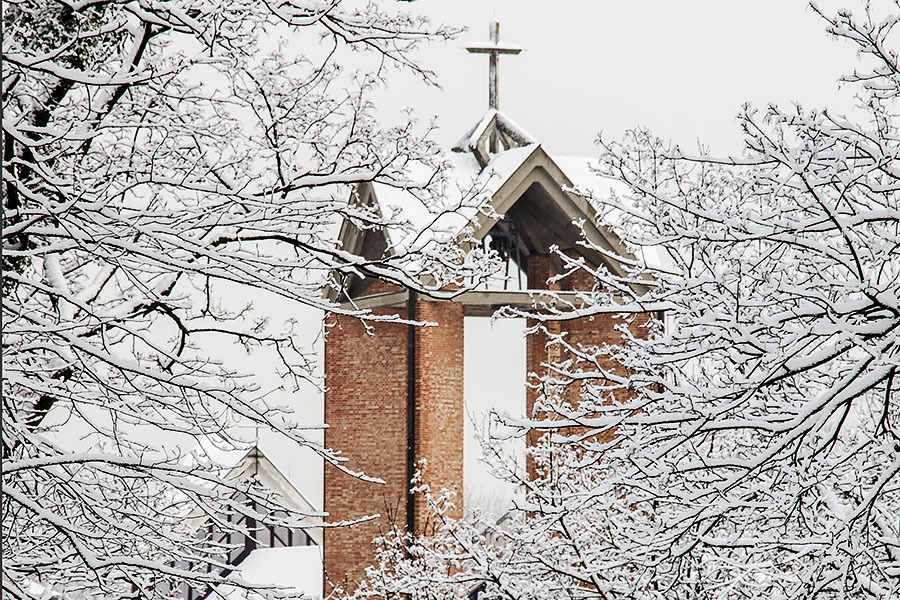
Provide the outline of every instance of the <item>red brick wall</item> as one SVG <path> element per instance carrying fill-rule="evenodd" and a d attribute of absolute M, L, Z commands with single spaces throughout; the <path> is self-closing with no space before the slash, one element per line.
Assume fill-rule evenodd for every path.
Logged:
<path fill-rule="evenodd" d="M 345 579 L 356 582 L 364 573 L 364 567 L 372 562 L 373 554 L 371 540 L 390 528 L 389 519 L 402 527 L 405 522 L 406 458 L 406 405 L 407 341 L 406 326 L 397 324 L 370 324 L 375 334 L 370 335 L 359 321 L 352 318 L 331 316 L 324 349 L 326 373 L 325 419 L 329 427 L 325 434 L 325 444 L 348 457 L 347 468 L 385 480 L 385 485 L 364 482 L 326 465 L 324 480 L 324 503 L 331 522 L 360 518 L 371 514 L 382 514 L 381 519 L 347 527 L 326 529 L 324 535 L 324 560 L 327 584 L 345 586 Z M 397 309 L 376 311 L 384 314 L 397 314 Z"/>
<path fill-rule="evenodd" d="M 386 323 L 370 324 L 372 335 L 355 319 L 331 316 L 325 347 L 326 377 L 325 418 L 330 427 L 326 432 L 326 446 L 340 451 L 349 458 L 347 467 L 386 480 L 384 485 L 363 482 L 332 468 L 325 468 L 325 507 L 331 522 L 380 513 L 382 518 L 356 526 L 328 529 L 325 533 L 324 561 L 329 585 L 355 585 L 374 558 L 372 539 L 394 526 L 401 530 L 406 526 L 407 460 L 407 325 Z M 442 486 L 458 491 L 455 517 L 462 513 L 463 467 L 463 306 L 450 302 L 419 300 L 416 304 L 416 320 L 437 322 L 440 326 L 416 329 L 416 457 L 429 460 L 422 476 L 436 494 Z M 586 344 L 621 343 L 621 334 L 614 328 L 623 321 L 610 314 L 544 324 L 552 332 L 566 331 L 569 342 Z M 551 256 L 532 255 L 526 264 L 529 289 L 590 290 L 595 282 L 589 274 L 580 271 L 549 287 L 545 281 L 555 272 Z M 548 370 L 542 365 L 572 357 L 557 347 L 546 348 L 547 335 L 535 334 L 526 340 L 526 361 L 531 384 Z M 530 387 L 526 394 L 527 410 L 530 415 L 539 396 L 544 393 L 560 394 L 573 404 L 579 400 L 582 386 L 578 382 L 553 390 Z M 432 526 L 424 499 L 415 499 L 416 531 L 427 534 Z M 398 291 L 398 287 L 379 283 L 367 290 L 367 295 Z M 380 309 L 377 313 L 406 315 L 406 307 L 399 309 Z M 589 363 L 575 364 L 574 369 L 594 369 Z M 526 442 L 533 445 L 539 437 L 531 433 Z M 529 459 L 528 470 L 532 478 L 535 474 L 533 462 Z M 604 361 L 604 367 L 617 367 L 609 361 Z"/>
<path fill-rule="evenodd" d="M 374 562 L 373 538 L 394 527 L 406 528 L 407 452 L 407 325 L 387 323 L 372 324 L 371 336 L 357 319 L 331 316 L 325 345 L 326 377 L 325 418 L 329 426 L 325 437 L 327 446 L 340 451 L 349 458 L 348 468 L 385 480 L 385 485 L 364 482 L 328 467 L 325 473 L 325 507 L 331 522 L 380 513 L 382 518 L 358 525 L 325 530 L 324 562 L 329 585 L 352 585 L 363 576 L 365 566 Z M 452 302 L 417 301 L 417 320 L 438 322 L 441 326 L 416 329 L 416 457 L 428 459 L 422 477 L 437 492 L 442 487 L 457 490 L 457 517 L 462 510 L 463 428 L 463 307 Z M 415 500 L 416 531 L 425 532 L 429 513 L 422 498 Z M 376 313 L 407 315 L 405 309 L 379 309 Z M 395 291 L 385 287 L 373 293 Z"/>
<path fill-rule="evenodd" d="M 416 441 L 416 456 L 427 458 L 427 465 L 423 472 L 423 480 L 430 485 L 435 496 L 443 487 L 456 491 L 455 510 L 450 516 L 460 517 L 462 513 L 463 493 L 463 435 L 464 421 L 463 390 L 463 347 L 464 323 L 462 305 L 450 302 L 418 301 L 416 318 L 421 321 L 437 322 L 440 326 L 418 329 L 416 349 L 417 364 Z M 428 519 L 430 513 L 423 497 L 417 496 L 414 511 L 418 533 L 429 533 L 433 524 Z"/>
<path fill-rule="evenodd" d="M 563 376 L 555 375 L 546 365 L 567 360 L 574 362 L 567 368 L 573 372 L 597 372 L 597 366 L 616 374 L 624 374 L 624 368 L 609 357 L 600 357 L 597 364 L 583 360 L 574 354 L 561 348 L 558 344 L 548 347 L 549 336 L 543 332 L 530 335 L 526 342 L 526 369 L 529 379 L 526 394 L 526 414 L 538 417 L 548 417 L 546 413 L 535 413 L 535 403 L 543 396 L 550 396 L 576 407 L 582 396 L 582 384 L 578 381 L 566 381 Z M 646 320 L 647 316 L 638 316 L 626 319 L 614 314 L 602 314 L 563 321 L 552 321 L 542 323 L 550 334 L 565 333 L 565 340 L 574 347 L 609 344 L 618 345 L 622 343 L 622 333 L 615 328 L 628 323 L 634 336 L 642 337 L 647 331 L 634 326 L 635 321 Z M 551 289 L 559 291 L 590 291 L 594 285 L 594 278 L 586 271 L 576 271 L 562 280 L 548 285 L 547 280 L 558 272 L 554 267 L 555 258 L 545 255 L 533 255 L 528 258 L 527 266 L 528 286 L 532 289 Z M 558 386 L 540 385 L 539 378 L 548 375 L 562 380 Z M 530 431 L 525 442 L 530 446 L 535 445 L 541 436 L 542 432 Z M 537 476 L 533 459 L 527 459 L 527 472 L 532 479 Z M 569 434 L 584 433 L 584 429 L 573 427 L 564 431 Z M 612 439 L 613 435 L 612 430 L 601 437 L 600 441 Z M 529 320 L 528 327 L 536 326 L 536 321 Z"/>

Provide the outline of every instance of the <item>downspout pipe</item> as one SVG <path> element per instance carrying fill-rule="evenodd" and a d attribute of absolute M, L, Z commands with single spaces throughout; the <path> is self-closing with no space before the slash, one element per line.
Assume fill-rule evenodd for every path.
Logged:
<path fill-rule="evenodd" d="M 407 488 L 406 509 L 406 531 L 411 534 L 415 533 L 414 495 L 411 490 L 412 482 L 416 469 L 415 461 L 416 429 L 416 372 L 417 368 L 416 357 L 416 341 L 417 327 L 414 323 L 417 319 L 416 309 L 417 293 L 413 290 L 409 290 L 408 307 L 408 318 L 407 361 L 407 469 L 406 484 Z"/>

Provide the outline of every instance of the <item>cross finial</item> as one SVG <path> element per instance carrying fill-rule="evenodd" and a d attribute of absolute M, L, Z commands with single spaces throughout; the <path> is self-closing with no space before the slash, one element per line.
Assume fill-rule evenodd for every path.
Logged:
<path fill-rule="evenodd" d="M 498 60 L 500 54 L 517 54 L 521 52 L 522 48 L 517 45 L 500 43 L 499 28 L 499 21 L 495 18 L 490 25 L 490 42 L 486 44 L 482 43 L 467 47 L 467 50 L 471 53 L 489 54 L 489 108 L 499 110 L 499 75 Z"/>

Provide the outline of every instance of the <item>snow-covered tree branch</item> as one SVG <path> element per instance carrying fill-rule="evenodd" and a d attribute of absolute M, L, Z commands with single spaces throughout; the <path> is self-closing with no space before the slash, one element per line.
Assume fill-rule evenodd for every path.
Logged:
<path fill-rule="evenodd" d="M 896 45 L 900 4 L 872 5 L 860 15 L 822 15 L 830 33 L 856 46 L 861 65 L 845 84 L 858 86 L 860 104 L 850 117 L 805 108 L 745 107 L 739 117 L 747 145 L 741 157 L 689 156 L 640 130 L 617 142 L 601 141 L 600 171 L 628 185 L 610 197 L 593 198 L 603 216 L 632 251 L 630 280 L 596 268 L 596 297 L 618 301 L 624 314 L 661 309 L 664 315 L 649 338 L 622 325 L 622 344 L 602 347 L 571 346 L 561 334 L 550 340 L 580 360 L 555 365 L 554 380 L 577 379 L 588 384 L 580 404 L 549 395 L 540 399 L 542 414 L 516 424 L 547 433 L 532 451 L 542 476 L 531 481 L 518 476 L 527 493 L 503 523 L 451 523 L 435 538 L 417 540 L 408 556 L 396 555 L 372 573 L 372 586 L 361 592 L 412 593 L 414 597 L 457 597 L 481 585 L 483 598 L 893 598 L 900 592 L 900 255 L 900 78 Z M 529 316 L 550 321 L 610 311 L 608 302 L 568 313 Z M 611 357 L 629 371 L 610 370 Z"/>
<path fill-rule="evenodd" d="M 395 69 L 411 70 L 427 82 L 433 75 L 409 58 L 414 45 L 455 33 L 399 11 L 335 1 L 244 2 L 12 0 L 3 4 L 3 496 L 3 591 L 12 598 L 29 596 L 30 583 L 73 595 L 141 598 L 192 580 L 200 590 L 216 580 L 227 551 L 195 532 L 198 518 L 229 526 L 222 515 L 251 510 L 235 497 L 255 496 L 255 520 L 296 526 L 303 515 L 275 516 L 283 508 L 275 497 L 221 479 L 217 465 L 184 450 L 203 437 L 233 449 L 232 425 L 250 425 L 281 433 L 338 465 L 339 457 L 321 447 L 268 395 L 274 385 L 294 386 L 312 376 L 311 357 L 282 314 L 267 320 L 251 311 L 254 301 L 276 302 L 287 313 L 307 307 L 374 318 L 331 302 L 351 273 L 436 290 L 477 274 L 479 268 L 454 245 L 425 244 L 372 261 L 336 246 L 336 225 L 347 218 L 359 227 L 407 227 L 401 219 L 350 201 L 354 184 L 376 181 L 408 188 L 426 198 L 436 214 L 453 210 L 438 193 L 443 164 L 425 123 L 380 127 L 366 97 Z M 230 344 L 270 353 L 283 382 L 263 381 L 220 356 Z M 70 426 L 89 441 L 90 451 L 78 454 L 60 430 Z"/>

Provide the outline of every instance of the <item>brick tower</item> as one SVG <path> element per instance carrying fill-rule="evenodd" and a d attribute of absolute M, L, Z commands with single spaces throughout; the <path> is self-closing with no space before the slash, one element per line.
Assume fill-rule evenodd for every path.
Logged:
<path fill-rule="evenodd" d="M 584 161 L 554 160 L 531 137 L 494 109 L 464 137 L 451 157 L 457 189 L 479 189 L 494 210 L 477 213 L 472 225 L 476 239 L 488 243 L 527 273 L 527 289 L 466 292 L 450 300 L 437 300 L 366 278 L 347 279 L 341 299 L 377 314 L 437 323 L 436 327 L 420 328 L 398 323 L 373 323 L 367 328 L 351 317 L 329 317 L 326 341 L 326 445 L 347 456 L 346 468 L 384 481 L 378 484 L 353 477 L 334 468 L 325 469 L 325 507 L 331 522 L 357 519 L 379 513 L 380 518 L 347 527 L 325 530 L 324 563 L 329 584 L 354 587 L 376 555 L 371 540 L 392 528 L 428 534 L 428 513 L 421 497 L 408 494 L 410 477 L 423 458 L 427 461 L 422 480 L 436 490 L 443 488 L 457 490 L 457 514 L 462 512 L 463 452 L 463 317 L 488 316 L 504 305 L 531 309 L 552 290 L 558 299 L 574 301 L 578 291 L 590 291 L 594 282 L 587 273 L 576 273 L 550 286 L 546 280 L 560 273 L 559 251 L 622 275 L 622 267 L 606 258 L 611 255 L 628 256 L 615 236 L 596 222 L 596 215 L 585 199 L 567 191 L 575 184 L 560 165 L 582 174 Z M 620 343 L 613 318 L 597 316 L 547 324 L 549 331 L 565 331 L 570 340 L 587 344 Z M 340 232 L 344 249 L 374 261 L 392 254 L 391 232 L 356 229 L 347 221 Z M 411 213 L 428 213 L 415 196 L 398 197 L 398 190 L 374 183 L 360 186 L 353 197 L 387 215 L 408 205 Z M 540 376 L 545 364 L 559 358 L 544 336 L 534 335 L 527 340 L 527 373 Z M 531 412 L 539 390 L 528 389 L 526 410 Z M 600 251 L 579 244 L 586 235 Z M 564 393 L 576 397 L 579 390 L 574 385 Z"/>
<path fill-rule="evenodd" d="M 651 315 L 642 313 L 626 316 L 613 313 L 602 313 L 563 321 L 542 321 L 543 330 L 530 334 L 526 341 L 526 371 L 530 379 L 526 392 L 526 414 L 536 418 L 554 419 L 554 415 L 534 410 L 538 400 L 546 403 L 545 394 L 553 396 L 573 407 L 578 406 L 584 391 L 579 379 L 562 377 L 552 371 L 547 365 L 566 362 L 570 373 L 587 372 L 591 374 L 593 384 L 601 383 L 596 379 L 598 369 L 620 376 L 627 375 L 624 367 L 608 356 L 597 357 L 597 364 L 550 341 L 552 336 L 562 336 L 567 344 L 575 348 L 601 347 L 606 344 L 614 346 L 622 343 L 621 326 L 627 325 L 631 336 L 645 339 L 649 332 L 646 325 Z M 594 284 L 593 278 L 586 270 L 579 270 L 560 279 L 559 259 L 553 256 L 533 255 L 527 259 L 527 280 L 529 289 L 547 289 L 562 295 L 592 290 Z M 611 441 L 615 434 L 613 429 L 591 435 L 590 440 L 603 443 Z M 567 426 L 554 431 L 567 435 L 583 435 L 588 430 L 578 426 Z M 527 476 L 532 480 L 540 474 L 530 455 L 526 460 Z M 544 433 L 532 429 L 526 436 L 526 444 L 533 447 Z M 619 389 L 615 394 L 617 403 L 623 401 L 631 392 Z M 545 376 L 557 383 L 547 386 L 539 385 L 539 379 Z M 529 318 L 528 327 L 532 330 L 538 323 Z M 581 258 L 570 250 L 565 253 L 574 259 Z M 597 263 L 588 263 L 590 267 L 596 267 Z M 552 276 L 555 283 L 547 283 Z"/>
<path fill-rule="evenodd" d="M 498 22 L 490 26 L 490 42 L 469 47 L 469 52 L 489 55 L 489 111 L 453 148 L 450 194 L 455 190 L 475 190 L 493 209 L 477 211 L 471 222 L 477 242 L 490 242 L 490 247 L 527 274 L 527 290 L 473 291 L 442 302 L 369 279 L 352 277 L 345 281 L 340 299 L 376 314 L 437 323 L 437 327 L 423 328 L 397 323 L 376 323 L 368 329 L 352 318 L 331 316 L 326 341 L 326 445 L 347 455 L 346 468 L 384 480 L 379 484 L 356 478 L 332 468 L 325 471 L 325 508 L 332 522 L 380 514 L 381 518 L 347 527 L 325 530 L 324 562 L 328 584 L 353 588 L 375 556 L 371 539 L 393 528 L 428 535 L 429 513 L 420 495 L 409 494 L 410 479 L 423 459 L 422 481 L 435 490 L 443 488 L 457 490 L 456 513 L 462 513 L 463 453 L 463 316 L 489 316 L 502 306 L 533 308 L 551 287 L 557 299 L 575 300 L 579 291 L 591 291 L 593 279 L 578 272 L 551 286 L 547 280 L 560 273 L 558 251 L 622 275 L 622 266 L 607 257 L 628 255 L 615 236 L 596 222 L 596 214 L 585 199 L 569 192 L 574 182 L 532 137 L 499 112 L 499 55 L 520 53 L 519 46 L 500 43 Z M 426 215 L 423 226 L 428 226 L 430 209 L 414 196 L 377 183 L 359 185 L 354 200 L 383 214 Z M 358 230 L 347 220 L 341 229 L 342 248 L 372 261 L 389 256 L 397 244 L 390 231 Z M 587 344 L 619 343 L 619 335 L 610 318 L 585 318 L 548 324 L 549 332 L 565 331 L 572 341 Z M 534 335 L 527 342 L 527 373 L 539 378 L 547 364 L 557 358 L 545 335 Z M 532 413 L 539 391 L 531 387 L 526 395 L 528 413 Z M 576 398 L 580 388 L 571 386 L 562 393 Z M 573 172 L 583 173 L 586 159 L 575 165 Z M 599 251 L 579 243 L 585 235 Z"/>
<path fill-rule="evenodd" d="M 418 327 L 395 323 L 374 323 L 368 331 L 356 318 L 330 317 L 326 342 L 326 380 L 325 417 L 330 426 L 326 433 L 326 444 L 350 457 L 346 468 L 384 480 L 383 484 L 367 482 L 330 468 L 325 475 L 325 506 L 332 519 L 355 519 L 379 513 L 381 518 L 350 526 L 325 531 L 324 564 L 330 585 L 351 586 L 364 575 L 364 566 L 371 564 L 374 554 L 371 540 L 391 529 L 428 533 L 430 516 L 421 494 L 409 495 L 410 481 L 414 470 L 421 468 L 423 481 L 437 491 L 444 488 L 458 492 L 456 517 L 461 516 L 463 471 L 463 308 L 460 304 L 421 299 L 394 288 L 404 300 L 397 307 L 377 308 L 372 312 L 438 323 L 438 327 Z M 368 298 L 377 298 L 377 289 Z"/>

